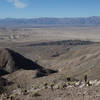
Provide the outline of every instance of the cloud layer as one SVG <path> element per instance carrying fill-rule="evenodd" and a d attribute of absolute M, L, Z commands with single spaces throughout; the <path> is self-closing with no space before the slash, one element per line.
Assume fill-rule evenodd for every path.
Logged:
<path fill-rule="evenodd" d="M 23 2 L 20 0 L 8 0 L 8 2 L 13 3 L 16 8 L 23 8 L 27 7 L 27 4 Z"/>

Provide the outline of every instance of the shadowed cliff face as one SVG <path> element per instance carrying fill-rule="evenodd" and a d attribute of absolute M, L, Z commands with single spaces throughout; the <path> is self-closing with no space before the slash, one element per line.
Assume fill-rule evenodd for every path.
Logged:
<path fill-rule="evenodd" d="M 31 60 L 30 60 L 26 58 L 20 54 L 10 49 L 6 48 L 7 49 L 0 49 L 0 76 L 10 73 L 17 71 L 18 69 L 33 70 L 38 70 L 37 73 L 36 77 L 40 77 L 45 76 L 49 74 L 57 72 L 57 71 L 52 70 L 43 68 L 43 67 L 37 64 Z"/>

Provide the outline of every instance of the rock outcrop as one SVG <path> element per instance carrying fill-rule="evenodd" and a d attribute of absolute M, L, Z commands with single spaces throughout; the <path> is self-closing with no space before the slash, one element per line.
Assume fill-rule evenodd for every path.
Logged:
<path fill-rule="evenodd" d="M 26 58 L 20 54 L 10 49 L 6 48 L 4 49 L 0 49 L 0 76 L 10 73 L 17 71 L 18 69 L 33 70 L 38 70 L 38 72 L 36 76 L 39 77 L 45 76 L 52 73 L 55 73 L 56 71 L 48 69 L 46 69 L 39 65 L 34 62 L 33 61 Z"/>

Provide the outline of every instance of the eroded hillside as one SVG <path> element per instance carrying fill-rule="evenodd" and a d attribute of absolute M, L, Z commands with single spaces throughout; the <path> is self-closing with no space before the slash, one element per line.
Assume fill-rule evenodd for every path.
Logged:
<path fill-rule="evenodd" d="M 78 81 L 82 81 L 84 82 L 84 76 L 87 75 L 88 79 L 89 80 L 99 80 L 100 78 L 100 43 L 76 40 L 66 40 L 68 41 L 45 42 L 39 44 L 29 43 L 10 43 L 12 44 L 7 43 L 1 44 L 1 47 L 7 47 L 7 45 L 10 49 L 0 49 L 6 51 L 0 54 L 2 54 L 3 59 L 6 57 L 6 53 L 11 59 L 6 59 L 6 61 L 14 62 L 14 68 L 17 63 L 17 67 L 18 67 L 20 63 L 20 68 L 10 73 L 6 73 L 5 75 L 2 75 L 1 79 L 0 84 L 5 83 L 4 87 L 6 88 L 9 93 L 14 94 L 11 92 L 17 91 L 17 97 L 14 93 L 15 98 L 21 98 L 19 99 L 26 98 L 27 95 L 28 96 L 28 100 L 31 100 L 33 97 L 33 100 L 37 100 L 42 98 L 42 100 L 45 100 L 49 98 L 47 94 L 46 95 L 46 91 L 48 92 L 50 96 L 56 99 L 60 94 L 61 93 L 65 95 L 65 97 L 69 98 L 71 97 L 67 95 L 64 93 L 68 90 L 70 95 L 71 91 L 72 90 L 76 90 L 72 92 L 78 91 L 77 90 L 77 88 L 73 87 L 74 85 L 72 84 L 77 84 Z M 32 95 L 36 95 L 33 93 L 37 91 L 37 89 L 40 96 L 37 93 L 38 99 L 35 96 L 31 97 L 31 95 L 29 98 L 29 94 L 30 96 L 32 91 Z M 25 95 L 22 94 L 23 90 L 23 89 L 29 91 L 29 93 Z M 89 87 L 82 87 L 83 91 L 89 90 Z M 52 84 L 54 86 L 55 96 L 52 92 Z M 7 68 L 8 64 L 6 62 L 2 63 L 7 65 L 2 67 Z M 61 86 L 65 86 L 65 90 L 59 90 L 59 88 L 64 88 Z M 99 82 L 95 81 L 95 84 L 98 84 L 97 86 L 99 87 Z M 91 91 L 92 91 L 96 92 L 94 91 L 94 87 L 91 87 Z M 69 86 L 68 79 L 69 77 L 70 79 L 70 84 Z M 83 82 L 79 87 L 80 87 L 85 84 Z M 72 88 L 69 89 L 67 88 L 71 85 Z M 88 98 L 88 92 L 87 91 L 86 98 Z M 78 98 L 78 96 L 75 93 L 76 97 L 74 98 Z M 93 96 L 91 93 L 91 98 L 93 98 Z M 23 62 L 25 59 L 26 64 Z M 82 89 L 78 89 L 79 92 Z M 62 94 L 61 98 L 64 98 Z M 29 60 L 30 62 L 31 60 L 31 66 L 30 64 Z M 39 66 L 33 66 L 35 65 L 33 64 L 37 65 Z M 37 75 L 38 73 L 38 77 L 36 77 Z M 82 93 L 81 91 L 81 95 L 82 97 Z"/>

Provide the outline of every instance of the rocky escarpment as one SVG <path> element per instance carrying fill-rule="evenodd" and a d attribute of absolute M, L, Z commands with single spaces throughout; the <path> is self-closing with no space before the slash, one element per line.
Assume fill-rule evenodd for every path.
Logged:
<path fill-rule="evenodd" d="M 18 69 L 33 70 L 37 70 L 37 72 L 36 77 L 40 77 L 45 76 L 49 74 L 57 72 L 57 71 L 52 70 L 43 68 L 43 67 L 30 60 L 26 58 L 20 54 L 10 49 L 6 48 L 4 49 L 0 49 L 0 76 L 10 73 L 17 71 Z"/>

